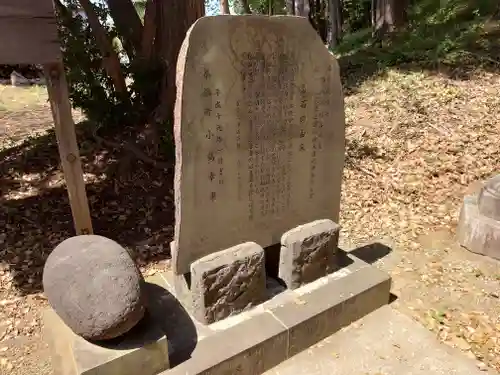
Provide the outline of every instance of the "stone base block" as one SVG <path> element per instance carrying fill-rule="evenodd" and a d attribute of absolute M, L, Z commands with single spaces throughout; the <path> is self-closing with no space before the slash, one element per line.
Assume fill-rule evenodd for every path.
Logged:
<path fill-rule="evenodd" d="M 52 309 L 47 309 L 44 313 L 44 333 L 45 339 L 51 349 L 53 366 L 55 375 L 138 375 L 155 375 L 164 370 L 169 368 L 168 343 L 165 335 L 158 326 L 151 325 L 149 316 L 135 328 L 132 333 L 120 342 L 113 340 L 107 344 L 99 345 L 89 342 L 72 332 Z"/>
<path fill-rule="evenodd" d="M 391 281 L 387 274 L 349 254 L 339 251 L 343 258 L 343 268 L 294 290 L 287 289 L 256 307 L 207 326 L 196 322 L 198 342 L 186 361 L 160 374 L 162 375 L 206 375 L 229 374 L 254 375 L 261 374 L 337 331 L 389 302 Z M 170 290 L 174 290 L 172 272 L 161 274 Z"/>
<path fill-rule="evenodd" d="M 336 268 L 336 251 L 338 248 L 338 240 L 340 227 L 331 220 L 318 220 L 307 224 L 299 226 L 287 232 L 282 236 L 281 243 L 279 272 L 279 276 L 285 283 L 289 289 L 294 289 L 325 276 Z"/>
<path fill-rule="evenodd" d="M 90 342 L 75 334 L 61 319 L 52 308 L 48 308 L 43 315 L 44 327 L 44 339 L 49 346 L 55 375 L 155 375 L 169 368 L 172 362 L 179 362 L 188 355 L 196 343 L 196 330 L 188 314 L 171 293 L 162 286 L 163 279 L 153 275 L 144 286 L 145 296 L 148 302 L 148 307 L 145 317 L 131 330 L 121 337 L 97 343 Z M 182 334 L 177 331 L 182 330 Z"/>
<path fill-rule="evenodd" d="M 247 242 L 219 252 L 208 255 L 196 261 L 191 264 L 191 278 L 192 310 L 195 317 L 201 322 L 210 324 L 241 312 L 264 301 L 266 294 L 266 281 L 264 251 L 262 247 L 252 242 Z"/>
<path fill-rule="evenodd" d="M 465 196 L 461 211 L 457 231 L 458 241 L 460 245 L 475 253 L 486 255 L 500 260 L 500 221 L 482 215 L 479 210 L 478 203 L 478 196 Z"/>

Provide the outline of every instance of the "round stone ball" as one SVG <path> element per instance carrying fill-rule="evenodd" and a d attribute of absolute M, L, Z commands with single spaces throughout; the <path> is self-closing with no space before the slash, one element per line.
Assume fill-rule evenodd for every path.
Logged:
<path fill-rule="evenodd" d="M 125 334 L 143 318 L 145 311 L 143 294 L 144 280 L 138 268 L 126 249 L 111 239 L 95 235 L 82 235 L 66 239 L 54 249 L 46 261 L 43 274 L 43 285 L 45 294 L 51 306 L 60 317 L 75 333 L 88 340 L 93 341 L 109 340 Z"/>

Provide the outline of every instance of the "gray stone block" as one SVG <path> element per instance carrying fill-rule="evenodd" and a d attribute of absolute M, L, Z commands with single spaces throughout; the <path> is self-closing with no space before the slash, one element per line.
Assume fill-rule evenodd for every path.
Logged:
<path fill-rule="evenodd" d="M 477 196 L 465 196 L 459 219 L 457 230 L 457 237 L 460 245 L 475 253 L 486 255 L 500 260 L 500 221 L 491 218 L 483 215 L 479 210 Z"/>
<path fill-rule="evenodd" d="M 297 289 L 284 292 L 254 309 L 205 327 L 206 334 L 198 334 L 198 342 L 189 359 L 175 367 L 159 375 L 205 375 L 234 374 L 253 375 L 260 374 L 300 352 L 372 311 L 388 303 L 391 280 L 387 274 L 349 254 L 347 265 L 340 270 Z"/>
<path fill-rule="evenodd" d="M 227 317 L 245 310 L 262 302 L 266 296 L 266 283 L 264 251 L 260 246 L 252 242 L 247 242 L 219 252 L 211 254 L 196 261 L 191 264 L 191 279 L 192 307 L 193 313 L 196 319 L 203 323 L 208 324 L 221 320 Z"/>
<path fill-rule="evenodd" d="M 497 175 L 486 182 L 484 186 L 481 190 L 478 197 L 478 201 L 479 211 L 482 215 L 500 222 L 500 175 Z"/>
<path fill-rule="evenodd" d="M 338 239 L 340 227 L 331 220 L 319 220 L 299 226 L 285 233 L 281 239 L 281 246 L 279 272 L 279 276 L 285 283 L 289 289 L 294 289 L 306 284 L 326 275 L 336 269 L 336 252 L 338 248 Z"/>
<path fill-rule="evenodd" d="M 160 326 L 146 319 L 133 329 L 123 340 L 103 346 L 92 343 L 75 334 L 60 318 L 53 309 L 47 309 L 44 313 L 44 338 L 49 346 L 51 352 L 54 375 L 147 375 L 155 375 L 169 367 L 168 341 Z"/>

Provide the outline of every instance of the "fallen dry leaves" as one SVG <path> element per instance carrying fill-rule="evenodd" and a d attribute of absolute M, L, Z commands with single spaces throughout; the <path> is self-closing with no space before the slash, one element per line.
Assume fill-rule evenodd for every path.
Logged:
<path fill-rule="evenodd" d="M 465 190 L 471 183 L 488 178 L 500 172 L 500 156 L 498 142 L 500 131 L 500 75 L 491 73 L 479 73 L 468 80 L 456 80 L 445 75 L 391 70 L 384 76 L 368 80 L 353 94 L 346 97 L 348 157 L 344 175 L 341 221 L 344 240 L 351 244 L 361 244 L 376 238 L 388 238 L 392 240 L 393 253 L 380 265 L 393 275 L 395 293 L 400 297 L 395 305 L 405 310 L 410 310 L 416 318 L 436 333 L 441 340 L 500 370 L 500 270 L 498 262 L 470 254 L 455 245 L 453 235 Z M 444 237 L 444 241 L 432 241 L 435 231 Z M 446 309 L 446 313 L 436 313 L 434 309 Z"/>

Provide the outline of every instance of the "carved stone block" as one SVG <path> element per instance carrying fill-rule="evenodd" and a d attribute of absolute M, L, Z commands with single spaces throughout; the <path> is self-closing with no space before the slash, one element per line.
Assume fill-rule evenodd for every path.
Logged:
<path fill-rule="evenodd" d="M 281 245 L 279 273 L 280 278 L 284 281 L 289 289 L 294 289 L 306 284 L 326 275 L 334 270 L 335 266 L 336 252 L 338 244 L 338 238 L 340 227 L 331 220 L 326 219 L 324 220 L 319 220 L 303 225 L 297 227 L 285 233 L 281 239 Z"/>
<path fill-rule="evenodd" d="M 262 247 L 252 242 L 247 242 L 204 257 L 192 263 L 191 268 L 191 291 L 193 300 L 192 304 L 193 316 L 202 323 L 209 324 L 218 321 L 247 309 L 262 302 L 266 295 L 266 282 L 264 252 Z"/>

